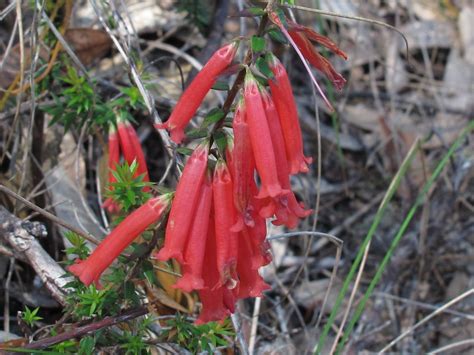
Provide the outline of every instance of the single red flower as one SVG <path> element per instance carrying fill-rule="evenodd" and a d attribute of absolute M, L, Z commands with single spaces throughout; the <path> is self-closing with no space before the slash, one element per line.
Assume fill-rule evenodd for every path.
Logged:
<path fill-rule="evenodd" d="M 137 168 L 136 176 L 143 175 L 143 181 L 148 182 L 150 181 L 149 176 L 148 170 L 144 153 L 138 136 L 136 131 L 132 125 L 128 121 L 125 124 L 127 130 L 130 143 L 132 145 L 138 165 Z M 150 190 L 149 186 L 146 186 L 144 189 L 146 192 Z M 130 164 L 132 162 L 127 162 Z"/>
<path fill-rule="evenodd" d="M 291 229 L 297 227 L 300 218 L 304 218 L 311 214 L 311 210 L 305 210 L 304 207 L 298 204 L 295 196 L 291 189 L 289 173 L 290 173 L 287 160 L 285 156 L 285 144 L 280 122 L 279 116 L 275 107 L 273 100 L 267 92 L 263 92 L 262 97 L 267 120 L 270 128 L 270 132 L 274 149 L 279 182 L 284 189 L 290 191 L 288 194 L 276 197 L 268 200 L 268 206 L 261 211 L 263 217 L 269 217 L 274 214 L 276 215 L 278 224 L 284 224 Z"/>
<path fill-rule="evenodd" d="M 291 37 L 301 51 L 305 58 L 309 61 L 312 66 L 323 73 L 333 84 L 338 90 L 342 90 L 346 82 L 345 78 L 335 70 L 331 63 L 316 50 L 310 41 L 302 32 L 298 31 L 289 30 L 288 32 Z"/>
<path fill-rule="evenodd" d="M 236 53 L 238 46 L 238 42 L 233 42 L 217 50 L 196 76 L 189 86 L 182 94 L 168 120 L 162 124 L 156 124 L 155 127 L 159 129 L 168 129 L 171 133 L 171 139 L 176 143 L 181 143 L 185 135 L 184 129 L 193 117 L 206 95 L 212 87 L 219 76 L 231 63 Z"/>
<path fill-rule="evenodd" d="M 115 171 L 117 165 L 120 164 L 120 153 L 119 138 L 116 130 L 114 125 L 110 125 L 108 139 L 108 189 L 113 190 L 113 184 L 116 180 L 113 171 Z M 110 213 L 116 213 L 121 210 L 119 204 L 109 197 L 104 202 L 102 206 Z"/>
<path fill-rule="evenodd" d="M 129 122 L 122 118 L 120 118 L 118 124 L 118 133 L 120 140 L 120 145 L 122 153 L 127 163 L 131 165 L 135 160 L 137 164 L 137 169 L 133 177 L 144 175 L 143 181 L 149 182 L 149 176 L 145 158 L 139 139 L 135 130 Z M 149 187 L 146 188 L 149 190 Z"/>
<path fill-rule="evenodd" d="M 252 202 L 252 198 L 257 194 L 258 190 L 256 184 L 254 175 L 255 171 L 255 161 L 253 155 L 249 131 L 249 127 L 246 121 L 245 103 L 242 101 L 238 103 L 234 116 L 233 125 L 234 138 L 232 151 L 228 159 L 229 164 L 232 175 L 234 191 L 234 203 L 238 213 L 237 218 L 237 223 L 233 231 L 239 231 L 244 225 L 253 226 L 254 223 L 250 213 L 254 208 Z"/>
<path fill-rule="evenodd" d="M 258 198 L 275 197 L 287 193 L 288 191 L 283 190 L 278 180 L 277 169 L 275 159 L 275 154 L 267 121 L 266 119 L 260 92 L 257 83 L 252 74 L 248 72 L 245 79 L 244 93 L 245 105 L 248 114 L 246 114 L 252 148 L 257 170 L 261 180 L 262 185 L 259 193 Z"/>
<path fill-rule="evenodd" d="M 303 32 L 306 37 L 310 40 L 322 45 L 331 51 L 345 60 L 349 59 L 348 58 L 347 54 L 343 51 L 329 38 L 318 33 L 311 28 L 298 24 L 292 21 L 287 19 L 287 23 L 288 23 L 291 30 L 297 32 Z"/>
<path fill-rule="evenodd" d="M 279 60 L 275 56 L 271 55 L 269 65 L 275 77 L 269 81 L 271 92 L 278 114 L 280 121 L 281 129 L 283 133 L 285 144 L 286 157 L 287 157 L 291 174 L 296 174 L 300 172 L 309 172 L 307 164 L 312 163 L 312 158 L 304 157 L 302 135 L 298 117 L 297 108 L 289 79 L 286 70 Z"/>
<path fill-rule="evenodd" d="M 217 265 L 216 252 L 217 244 L 214 227 L 215 223 L 213 218 L 210 218 L 209 223 L 208 237 L 206 242 L 205 259 L 206 261 L 203 266 L 202 277 L 204 281 L 204 289 L 197 290 L 202 304 L 202 308 L 196 324 L 202 324 L 213 321 L 222 321 L 231 313 L 230 308 L 233 312 L 233 306 L 229 307 L 233 300 L 229 298 L 228 289 L 224 286 L 219 286 L 220 282 L 220 276 Z"/>
<path fill-rule="evenodd" d="M 174 286 L 186 292 L 190 292 L 193 290 L 198 290 L 204 288 L 204 282 L 202 278 L 202 273 L 205 251 L 209 229 L 215 227 L 209 223 L 212 204 L 212 185 L 209 175 L 202 185 L 194 219 L 184 254 L 183 275 Z"/>
<path fill-rule="evenodd" d="M 216 242 L 216 254 L 217 266 L 221 280 L 221 285 L 225 286 L 230 289 L 236 287 L 238 280 L 235 269 L 237 260 L 238 242 L 238 238 L 237 234 L 231 230 L 235 223 L 236 219 L 235 208 L 233 198 L 233 187 L 231 175 L 224 161 L 219 160 L 214 173 L 213 182 L 213 192 Z"/>
<path fill-rule="evenodd" d="M 253 250 L 253 246 L 248 233 L 241 233 L 239 238 L 237 270 L 239 275 L 239 283 L 238 298 L 257 297 L 263 297 L 262 292 L 271 288 L 266 284 L 258 272 L 259 265 L 248 261 L 250 260 L 254 260 L 255 251 Z"/>
<path fill-rule="evenodd" d="M 121 254 L 124 249 L 148 227 L 159 220 L 169 205 L 170 199 L 170 195 L 164 195 L 158 197 L 152 198 L 143 205 L 134 211 L 128 216 L 103 240 L 86 260 L 76 260 L 76 263 L 68 267 L 68 271 L 75 275 L 87 286 L 93 282 L 100 288 L 99 280 L 100 276 L 115 259 Z"/>
<path fill-rule="evenodd" d="M 198 203 L 200 188 L 204 180 L 207 167 L 208 155 L 208 143 L 206 142 L 197 147 L 189 159 L 184 169 L 180 180 L 178 184 L 168 220 L 165 237 L 165 243 L 163 247 L 156 256 L 159 260 L 165 261 L 174 258 L 181 264 L 184 263 L 183 254 Z"/>

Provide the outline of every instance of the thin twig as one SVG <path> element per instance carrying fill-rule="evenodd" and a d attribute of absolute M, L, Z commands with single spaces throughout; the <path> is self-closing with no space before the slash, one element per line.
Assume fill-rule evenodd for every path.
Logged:
<path fill-rule="evenodd" d="M 403 333 L 393 340 L 386 346 L 380 350 L 378 354 L 384 353 L 393 346 L 406 336 L 433 318 L 440 314 L 444 312 L 444 310 L 448 308 L 466 298 L 473 294 L 474 294 L 474 287 L 465 292 L 448 302 L 427 316 L 405 331 Z"/>
<path fill-rule="evenodd" d="M 101 242 L 91 235 L 79 229 L 64 221 L 56 216 L 37 206 L 16 193 L 8 188 L 2 184 L 0 184 L 0 191 L 21 202 L 28 207 L 49 219 L 53 222 L 79 235 L 93 244 L 97 245 Z"/>

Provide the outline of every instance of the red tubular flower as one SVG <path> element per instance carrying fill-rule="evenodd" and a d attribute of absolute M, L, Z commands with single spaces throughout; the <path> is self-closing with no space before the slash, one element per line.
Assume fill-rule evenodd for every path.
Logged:
<path fill-rule="evenodd" d="M 291 189 L 288 164 L 285 155 L 285 144 L 278 114 L 273 101 L 269 94 L 265 92 L 262 95 L 264 107 L 268 124 L 270 128 L 270 132 L 274 149 L 279 182 L 283 188 L 290 191 L 288 194 L 275 198 L 270 201 L 271 208 L 268 210 L 273 210 L 276 215 L 278 224 L 284 224 L 291 229 L 296 227 L 300 218 L 304 218 L 311 214 L 311 210 L 304 210 L 304 207 L 298 204 L 295 196 Z M 263 217 L 269 217 L 267 214 Z"/>
<path fill-rule="evenodd" d="M 288 76 L 284 67 L 281 63 L 275 56 L 271 55 L 270 60 L 270 67 L 275 77 L 274 79 L 269 81 L 271 92 L 279 117 L 285 143 L 286 156 L 289 164 L 291 174 L 296 174 L 300 172 L 309 172 L 307 164 L 311 163 L 312 159 L 304 156 L 302 136 L 298 116 L 297 109 L 290 82 Z"/>
<path fill-rule="evenodd" d="M 220 74 L 230 65 L 236 53 L 238 46 L 236 41 L 217 50 L 197 75 L 181 96 L 169 118 L 164 124 L 158 124 L 154 126 L 159 129 L 165 128 L 171 131 L 171 139 L 177 143 L 181 143 L 184 137 L 184 129 L 194 115 L 206 95 L 212 87 Z"/>
<path fill-rule="evenodd" d="M 237 233 L 231 231 L 236 219 L 233 197 L 233 189 L 231 175 L 224 161 L 220 160 L 217 164 L 214 174 L 213 183 L 213 197 L 215 209 L 214 211 L 215 217 L 216 249 L 217 266 L 221 280 L 221 285 L 231 289 L 237 286 L 238 279 L 235 270 L 237 259 L 238 244 Z"/>
<path fill-rule="evenodd" d="M 247 113 L 247 120 L 252 148 L 257 170 L 262 182 L 262 186 L 258 198 L 275 197 L 287 193 L 288 191 L 283 190 L 278 180 L 277 169 L 275 159 L 275 154 L 272 143 L 269 127 L 266 119 L 260 92 L 256 82 L 251 73 L 249 72 L 245 79 L 244 96 Z"/>
<path fill-rule="evenodd" d="M 208 147 L 207 142 L 197 147 L 189 159 L 183 171 L 183 173 L 177 187 L 175 197 L 173 201 L 168 221 L 166 230 L 164 247 L 160 250 L 156 257 L 161 260 L 165 261 L 171 258 L 175 258 L 180 264 L 184 263 L 183 254 L 185 246 L 196 209 L 200 192 L 200 188 L 204 180 L 207 167 L 208 155 Z"/>
<path fill-rule="evenodd" d="M 120 155 L 119 138 L 116 129 L 112 124 L 109 129 L 108 152 L 108 190 L 114 190 L 112 185 L 116 180 L 113 174 L 116 168 L 116 165 L 120 163 Z M 110 197 L 104 201 L 103 206 L 109 213 L 117 213 L 120 209 L 119 205 Z"/>
<path fill-rule="evenodd" d="M 132 125 L 128 122 L 125 123 L 130 143 L 133 148 L 138 165 L 136 176 L 144 175 L 143 180 L 147 182 L 150 181 L 146 161 L 145 156 L 139 139 L 136 131 Z M 150 189 L 147 187 L 147 191 Z M 131 164 L 131 162 L 128 163 Z"/>
<path fill-rule="evenodd" d="M 347 54 L 343 51 L 329 38 L 318 33 L 311 28 L 301 25 L 287 19 L 287 21 L 292 31 L 304 32 L 304 35 L 310 40 L 320 44 L 328 49 L 345 60 L 349 59 L 348 58 Z"/>
<path fill-rule="evenodd" d="M 186 292 L 190 292 L 193 290 L 198 290 L 204 288 L 204 282 L 202 278 L 202 271 L 207 237 L 209 228 L 214 228 L 214 226 L 209 224 L 210 215 L 212 203 L 212 187 L 209 175 L 202 186 L 191 231 L 189 237 L 184 255 L 183 276 L 174 286 L 181 289 Z"/>
<path fill-rule="evenodd" d="M 266 284 L 259 274 L 257 269 L 260 266 L 248 261 L 254 259 L 254 254 L 251 242 L 247 233 L 241 233 L 239 240 L 239 245 L 237 269 L 240 281 L 239 286 L 238 298 L 257 297 L 262 297 L 262 292 L 271 288 Z"/>
<path fill-rule="evenodd" d="M 310 63 L 314 67 L 318 70 L 325 74 L 328 78 L 338 90 L 342 90 L 346 82 L 343 76 L 336 71 L 332 65 L 327 59 L 317 52 L 308 38 L 302 33 L 298 31 L 289 30 L 288 32 L 291 37 L 301 51 L 304 56 Z"/>
<path fill-rule="evenodd" d="M 243 102 L 239 102 L 236 109 L 233 121 L 234 143 L 231 158 L 231 163 L 233 175 L 234 199 L 234 204 L 238 212 L 238 220 L 235 231 L 240 230 L 244 224 L 252 227 L 254 223 L 250 215 L 250 211 L 254 209 L 251 205 L 251 197 L 255 195 L 257 189 L 254 176 L 255 168 L 255 162 L 253 155 L 248 124 L 246 121 L 246 116 L 245 107 Z"/>
<path fill-rule="evenodd" d="M 214 228 L 214 218 L 209 219 L 210 227 L 208 233 L 208 238 L 206 243 L 205 258 L 206 262 L 203 267 L 202 277 L 204 281 L 205 288 L 198 291 L 202 305 L 202 310 L 195 324 L 201 324 L 213 321 L 220 321 L 225 319 L 230 313 L 228 305 L 229 301 L 225 301 L 224 293 L 227 289 L 222 286 L 217 286 L 220 282 L 220 277 L 217 265 L 216 254 L 217 243 Z"/>
<path fill-rule="evenodd" d="M 86 260 L 76 260 L 76 263 L 68 267 L 68 271 L 75 275 L 87 286 L 93 282 L 99 287 L 99 279 L 104 270 L 120 255 L 123 250 L 149 226 L 153 223 L 158 221 L 168 207 L 170 199 L 169 195 L 163 195 L 149 200 L 143 205 L 129 215 L 106 237 Z"/>

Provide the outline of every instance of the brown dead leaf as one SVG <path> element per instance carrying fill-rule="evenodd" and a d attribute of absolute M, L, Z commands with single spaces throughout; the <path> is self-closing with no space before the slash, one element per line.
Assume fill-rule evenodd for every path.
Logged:
<path fill-rule="evenodd" d="M 189 313 L 187 309 L 170 297 L 168 293 L 163 290 L 164 289 L 153 287 L 147 287 L 147 292 L 150 303 L 154 305 L 154 311 L 159 313 L 163 313 L 163 306 L 185 313 Z"/>
<path fill-rule="evenodd" d="M 103 56 L 110 50 L 112 42 L 109 36 L 105 31 L 88 28 L 72 28 L 67 30 L 64 36 L 66 40 L 78 56 L 82 63 L 89 66 L 94 60 Z"/>

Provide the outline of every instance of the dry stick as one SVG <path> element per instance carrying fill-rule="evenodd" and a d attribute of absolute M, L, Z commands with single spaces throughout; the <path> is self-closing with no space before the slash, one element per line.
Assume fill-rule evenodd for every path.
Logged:
<path fill-rule="evenodd" d="M 468 345 L 474 346 L 474 339 L 468 339 L 453 343 L 452 343 L 429 352 L 428 355 L 431 355 L 443 353 L 447 353 L 447 351 L 457 347 Z"/>
<path fill-rule="evenodd" d="M 385 353 L 388 349 L 392 347 L 407 335 L 436 316 L 444 312 L 444 310 L 448 308 L 473 294 L 474 294 L 474 287 L 465 292 L 448 302 L 441 307 L 424 318 L 413 326 L 408 329 L 399 336 L 390 342 L 389 344 L 379 351 L 379 354 Z"/>
<path fill-rule="evenodd" d="M 79 235 L 93 244 L 97 245 L 101 242 L 91 235 L 86 233 L 79 229 L 73 226 L 47 211 L 37 206 L 16 193 L 8 188 L 2 184 L 0 184 L 0 191 L 21 202 L 28 207 L 61 226 Z"/>
<path fill-rule="evenodd" d="M 145 305 L 129 310 L 128 310 L 117 316 L 113 317 L 108 316 L 99 321 L 82 326 L 75 327 L 73 330 L 62 333 L 58 335 L 36 341 L 26 345 L 22 348 L 27 349 L 45 349 L 51 346 L 73 338 L 80 338 L 90 333 L 95 332 L 107 327 L 110 327 L 119 323 L 125 322 L 145 315 L 149 312 Z"/>

